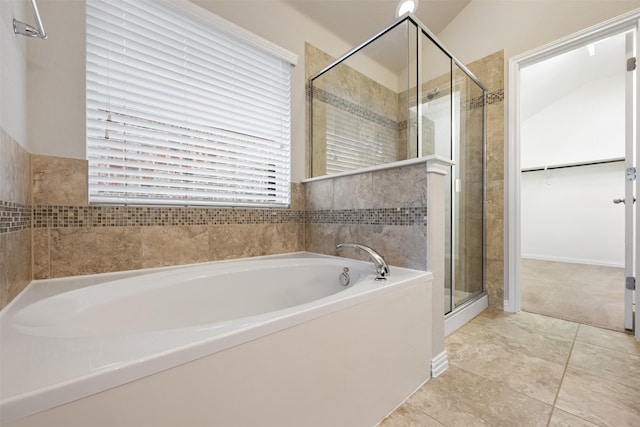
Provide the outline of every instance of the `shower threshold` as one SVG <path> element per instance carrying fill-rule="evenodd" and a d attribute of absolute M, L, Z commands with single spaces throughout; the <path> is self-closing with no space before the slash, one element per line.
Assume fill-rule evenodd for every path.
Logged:
<path fill-rule="evenodd" d="M 468 300 L 463 304 L 459 306 L 453 311 L 445 315 L 445 337 L 454 332 L 478 315 L 488 307 L 488 298 L 486 292 L 482 292 Z"/>

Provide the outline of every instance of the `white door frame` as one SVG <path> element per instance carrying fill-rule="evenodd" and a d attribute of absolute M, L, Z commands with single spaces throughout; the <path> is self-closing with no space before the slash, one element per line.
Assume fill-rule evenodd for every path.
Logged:
<path fill-rule="evenodd" d="M 504 310 L 510 312 L 520 312 L 521 294 L 520 284 L 521 262 L 521 235 L 520 162 L 520 69 L 585 45 L 592 41 L 614 34 L 636 28 L 640 19 L 640 8 L 630 12 L 533 50 L 509 59 L 508 79 L 507 128 L 507 143 L 505 147 L 505 200 L 505 270 L 504 274 L 505 286 Z"/>

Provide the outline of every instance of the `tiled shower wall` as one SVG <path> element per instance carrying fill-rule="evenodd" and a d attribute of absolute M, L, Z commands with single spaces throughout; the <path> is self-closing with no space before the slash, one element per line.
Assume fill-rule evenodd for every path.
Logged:
<path fill-rule="evenodd" d="M 398 94 L 346 64 L 342 63 L 315 80 L 313 87 L 313 102 L 314 125 L 312 152 L 313 176 L 323 176 L 327 170 L 327 129 L 341 135 L 348 135 L 370 145 L 376 156 L 387 160 L 370 163 L 368 161 L 364 166 L 406 159 L 406 114 L 406 94 L 404 98 L 405 102 L 401 107 Z M 307 79 L 336 60 L 315 46 L 305 43 L 305 72 Z M 312 86 L 307 85 L 307 100 Z"/>
<path fill-rule="evenodd" d="M 487 106 L 486 131 L 486 194 L 485 217 L 486 238 L 485 245 L 485 286 L 488 296 L 490 306 L 502 309 L 504 304 L 504 156 L 504 136 L 505 122 L 504 87 L 504 51 L 498 51 L 468 65 L 469 70 L 486 86 L 487 90 L 486 102 Z"/>
<path fill-rule="evenodd" d="M 30 156 L 4 129 L 0 127 L 0 308 L 4 307 L 13 298 L 31 281 L 32 273 L 31 211 Z"/>

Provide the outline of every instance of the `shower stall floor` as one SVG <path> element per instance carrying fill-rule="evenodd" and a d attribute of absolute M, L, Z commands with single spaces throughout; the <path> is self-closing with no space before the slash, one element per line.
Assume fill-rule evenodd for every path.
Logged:
<path fill-rule="evenodd" d="M 526 259 L 522 259 L 521 280 L 521 309 L 525 311 L 613 330 L 624 331 L 624 268 L 616 267 Z"/>
<path fill-rule="evenodd" d="M 454 292 L 454 305 L 459 306 L 463 304 L 471 298 L 478 294 L 478 292 L 470 292 L 462 290 L 456 289 Z M 449 301 L 451 297 L 451 289 L 445 287 L 445 301 Z"/>

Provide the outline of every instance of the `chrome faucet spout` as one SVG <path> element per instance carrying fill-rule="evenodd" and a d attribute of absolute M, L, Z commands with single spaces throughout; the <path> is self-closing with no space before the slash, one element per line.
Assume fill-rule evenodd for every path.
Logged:
<path fill-rule="evenodd" d="M 382 280 L 386 280 L 390 273 L 390 269 L 387 263 L 381 255 L 373 249 L 367 246 L 361 244 L 353 243 L 345 243 L 336 245 L 336 250 L 347 248 L 354 248 L 362 251 L 368 254 L 374 265 L 376 269 L 376 280 L 380 281 Z"/>

